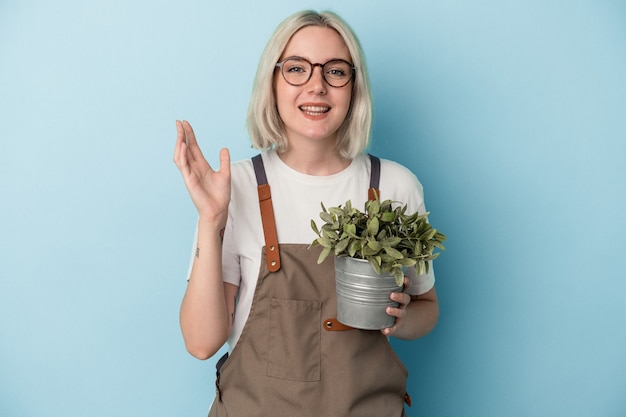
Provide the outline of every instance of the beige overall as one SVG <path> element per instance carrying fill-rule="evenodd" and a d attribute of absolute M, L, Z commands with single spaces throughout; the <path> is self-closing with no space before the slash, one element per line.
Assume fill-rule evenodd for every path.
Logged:
<path fill-rule="evenodd" d="M 266 240 L 260 272 L 249 316 L 239 340 L 231 354 L 218 371 L 216 398 L 209 413 L 210 417 L 398 417 L 404 416 L 407 370 L 393 351 L 386 337 L 379 331 L 365 331 L 348 328 L 336 321 L 334 266 L 332 256 L 318 266 L 319 247 L 309 251 L 307 244 L 277 244 L 269 187 L 266 183 L 264 172 L 258 175 L 260 201 Z M 260 158 L 255 161 L 256 171 L 264 169 L 258 166 Z"/>

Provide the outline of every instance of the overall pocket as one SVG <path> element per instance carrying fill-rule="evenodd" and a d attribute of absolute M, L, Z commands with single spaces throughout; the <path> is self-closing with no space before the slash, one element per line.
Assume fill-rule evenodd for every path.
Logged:
<path fill-rule="evenodd" d="M 287 300 L 270 298 L 270 321 L 268 355 L 266 374 L 267 376 L 297 381 L 311 382 L 320 380 L 320 373 L 321 353 L 320 349 L 321 327 L 321 302 L 316 301 Z"/>

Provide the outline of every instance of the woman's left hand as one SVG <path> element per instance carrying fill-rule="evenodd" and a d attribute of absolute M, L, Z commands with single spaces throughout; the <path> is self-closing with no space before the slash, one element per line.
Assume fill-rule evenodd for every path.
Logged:
<path fill-rule="evenodd" d="M 410 284 L 409 278 L 405 276 L 404 281 L 403 292 L 394 292 L 390 294 L 390 299 L 398 303 L 397 307 L 386 307 L 386 313 L 392 316 L 396 317 L 395 323 L 392 327 L 381 329 L 382 333 L 387 336 L 393 336 L 403 324 L 407 316 L 407 309 L 411 301 L 411 296 L 404 291 Z"/>
<path fill-rule="evenodd" d="M 411 295 L 404 292 L 409 285 L 410 280 L 405 276 L 404 288 L 402 292 L 395 292 L 390 295 L 390 299 L 398 303 L 398 307 L 387 307 L 386 313 L 396 318 L 394 325 L 380 331 L 386 336 L 392 336 L 406 340 L 412 340 L 423 336 L 429 333 L 435 326 L 438 320 L 439 312 L 438 299 L 435 287 L 420 295 Z"/>

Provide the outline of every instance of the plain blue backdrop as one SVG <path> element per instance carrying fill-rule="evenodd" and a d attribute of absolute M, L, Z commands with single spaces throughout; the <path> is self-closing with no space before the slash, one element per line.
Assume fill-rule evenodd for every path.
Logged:
<path fill-rule="evenodd" d="M 409 389 L 414 401 L 408 416 L 443 417 L 623 417 L 626 413 L 626 233 L 624 185 L 626 173 L 626 4 L 619 0 L 443 1 L 245 1 L 1 0 L 0 9 L 0 417 L 204 416 L 213 398 L 213 359 L 200 363 L 185 352 L 178 324 L 178 308 L 183 294 L 196 214 L 172 160 L 176 119 L 190 119 L 209 160 L 216 163 L 219 148 L 229 146 L 234 160 L 253 155 L 243 124 L 251 83 L 262 48 L 279 20 L 302 8 L 331 9 L 342 14 L 360 35 L 369 63 L 375 101 L 374 154 L 402 162 L 418 175 L 424 185 L 432 222 L 450 238 L 436 266 L 442 317 L 434 333 L 418 341 L 393 343 L 410 370 Z"/>

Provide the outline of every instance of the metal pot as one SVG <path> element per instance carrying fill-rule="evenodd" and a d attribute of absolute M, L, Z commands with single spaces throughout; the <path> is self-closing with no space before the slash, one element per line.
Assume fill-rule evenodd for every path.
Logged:
<path fill-rule="evenodd" d="M 388 315 L 385 310 L 387 306 L 395 307 L 399 304 L 392 301 L 389 297 L 392 292 L 400 292 L 403 288 L 397 285 L 394 276 L 387 273 L 377 274 L 368 261 L 349 257 L 335 257 L 336 286 L 337 298 L 337 319 L 344 324 L 356 328 L 368 330 L 378 330 L 393 326 L 396 317 Z"/>

